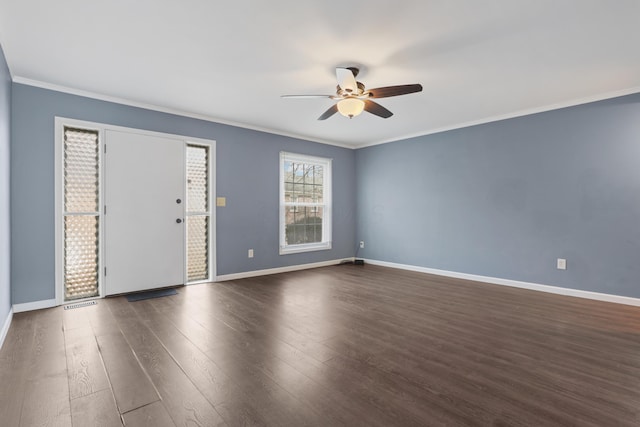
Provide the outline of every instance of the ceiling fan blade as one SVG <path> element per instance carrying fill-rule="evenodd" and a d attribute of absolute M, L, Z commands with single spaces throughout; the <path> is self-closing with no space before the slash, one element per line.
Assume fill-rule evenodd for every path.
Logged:
<path fill-rule="evenodd" d="M 371 98 L 380 98 L 396 96 L 408 94 L 422 91 L 423 87 L 419 84 L 411 84 L 407 85 L 400 85 L 384 87 L 377 88 L 368 90 Z"/>
<path fill-rule="evenodd" d="M 324 112 L 318 119 L 319 120 L 325 120 L 333 115 L 338 112 L 337 104 L 334 104 L 334 105 Z"/>
<path fill-rule="evenodd" d="M 335 96 L 336 95 L 282 95 L 281 98 L 301 98 L 299 99 L 308 98 L 331 98 Z"/>
<path fill-rule="evenodd" d="M 393 113 L 381 105 L 377 103 L 370 100 L 364 100 L 365 105 L 364 110 L 370 113 L 378 116 L 383 118 L 387 118 L 392 117 Z"/>
<path fill-rule="evenodd" d="M 338 84 L 342 90 L 348 93 L 357 93 L 357 83 L 353 71 L 349 68 L 341 68 L 336 68 L 336 73 Z"/>

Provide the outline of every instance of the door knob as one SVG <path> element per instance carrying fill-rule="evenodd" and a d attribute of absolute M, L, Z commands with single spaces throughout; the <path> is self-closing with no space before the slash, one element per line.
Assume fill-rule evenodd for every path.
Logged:
<path fill-rule="evenodd" d="M 178 218 L 177 220 L 176 218 L 176 223 L 180 224 L 181 222 L 182 224 L 182 219 Z"/>

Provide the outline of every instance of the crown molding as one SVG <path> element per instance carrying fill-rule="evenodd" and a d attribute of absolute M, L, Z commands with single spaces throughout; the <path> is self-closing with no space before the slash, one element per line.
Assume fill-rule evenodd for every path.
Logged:
<path fill-rule="evenodd" d="M 633 94 L 640 93 L 640 86 L 570 100 L 544 106 L 525 109 L 510 113 L 492 116 L 480 119 L 409 134 L 402 135 L 397 137 L 356 145 L 348 144 L 281 131 L 269 128 L 242 123 L 177 109 L 150 104 L 83 90 L 17 76 L 12 76 L 12 81 L 16 83 L 98 100 L 181 116 L 261 132 L 354 150 L 389 143 L 475 126 L 505 120 L 581 105 Z"/>
<path fill-rule="evenodd" d="M 638 93 L 640 93 L 640 86 L 630 88 L 571 100 L 543 106 L 526 109 L 510 113 L 492 116 L 481 119 L 438 128 L 422 132 L 418 132 L 401 136 L 396 138 L 387 139 L 375 142 L 360 144 L 356 145 L 354 149 L 357 149 L 415 138 L 444 132 L 459 129 L 520 117 L 586 104 Z"/>
<path fill-rule="evenodd" d="M 327 140 L 315 138 L 258 126 L 227 120 L 205 115 L 177 109 L 139 102 L 126 99 L 98 93 L 45 82 L 26 78 L 19 76 L 13 76 L 12 81 L 16 83 L 69 94 L 128 106 L 150 110 L 190 118 L 246 129 L 291 138 L 349 149 L 354 149 L 355 146 Z"/>

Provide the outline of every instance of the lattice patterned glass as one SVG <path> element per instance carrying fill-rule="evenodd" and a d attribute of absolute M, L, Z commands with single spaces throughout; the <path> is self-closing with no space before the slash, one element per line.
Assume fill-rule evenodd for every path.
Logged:
<path fill-rule="evenodd" d="M 187 211 L 192 212 L 207 212 L 209 204 L 208 195 L 209 191 L 208 160 L 209 151 L 207 147 L 188 145 L 186 154 L 187 172 Z"/>
<path fill-rule="evenodd" d="M 99 203 L 99 155 L 98 132 L 94 131 L 69 128 L 65 128 L 64 135 L 64 199 L 66 212 L 97 212 Z"/>
<path fill-rule="evenodd" d="M 64 240 L 65 248 L 65 300 L 68 300 L 98 296 L 98 249 L 99 221 L 98 216 L 90 215 L 66 215 L 65 220 Z"/>
<path fill-rule="evenodd" d="M 189 216 L 187 219 L 187 259 L 188 281 L 205 280 L 209 278 L 209 245 L 208 238 L 209 216 Z"/>

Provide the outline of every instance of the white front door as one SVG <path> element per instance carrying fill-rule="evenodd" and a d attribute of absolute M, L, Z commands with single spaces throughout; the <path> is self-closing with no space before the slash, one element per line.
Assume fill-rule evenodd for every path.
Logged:
<path fill-rule="evenodd" d="M 184 243 L 185 224 L 184 217 L 185 195 L 184 158 L 185 142 L 180 140 L 118 131 L 107 130 L 105 137 L 106 148 L 105 159 L 105 221 L 104 232 L 105 294 L 111 295 L 168 286 L 183 284 L 185 264 Z"/>

